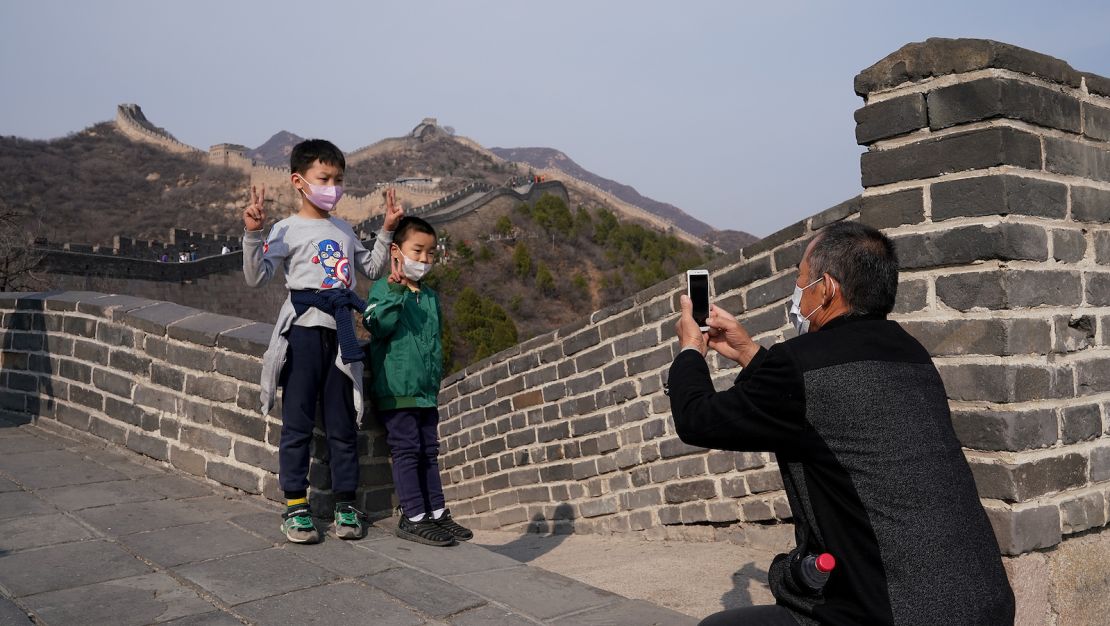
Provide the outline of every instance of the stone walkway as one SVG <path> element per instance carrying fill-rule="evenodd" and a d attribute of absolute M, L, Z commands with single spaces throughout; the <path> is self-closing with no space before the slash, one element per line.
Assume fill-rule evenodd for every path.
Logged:
<path fill-rule="evenodd" d="M 451 548 L 432 548 L 396 539 L 381 521 L 364 540 L 348 542 L 329 537 L 319 546 L 288 545 L 279 531 L 279 510 L 272 503 L 174 473 L 129 452 L 93 442 L 65 438 L 32 426 L 0 420 L 0 624 L 110 624 L 120 626 L 160 623 L 177 625 L 294 624 L 453 625 L 457 626 L 545 624 L 668 625 L 694 624 L 694 619 L 641 600 L 630 600 L 467 543 Z"/>

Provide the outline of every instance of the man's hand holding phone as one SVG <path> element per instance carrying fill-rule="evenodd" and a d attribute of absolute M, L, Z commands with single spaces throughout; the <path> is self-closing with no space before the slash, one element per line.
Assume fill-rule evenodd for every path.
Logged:
<path fill-rule="evenodd" d="M 737 362 L 742 366 L 746 367 L 758 351 L 760 346 L 754 342 L 749 334 L 732 314 L 712 304 L 707 322 L 709 327 L 707 345 L 726 358 Z"/>

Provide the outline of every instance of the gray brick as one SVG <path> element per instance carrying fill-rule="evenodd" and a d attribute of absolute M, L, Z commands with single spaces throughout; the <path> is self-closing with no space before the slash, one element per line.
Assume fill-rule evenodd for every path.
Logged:
<path fill-rule="evenodd" d="M 1044 137 L 1045 167 L 1047 171 L 1105 182 L 1110 181 L 1110 150 L 1103 148 L 1080 143 L 1076 140 L 1052 137 Z"/>
<path fill-rule="evenodd" d="M 1050 327 L 1047 321 L 1015 319 L 1010 320 L 996 319 L 957 319 L 938 321 L 904 321 L 901 325 L 919 341 L 934 356 L 968 355 L 972 354 L 991 355 L 1046 354 L 1050 347 Z"/>
<path fill-rule="evenodd" d="M 858 144 L 867 145 L 879 140 L 897 136 L 923 128 L 927 126 L 926 103 L 924 95 L 918 93 L 898 97 L 865 106 L 857 110 L 854 115 L 856 123 L 855 135 Z"/>
<path fill-rule="evenodd" d="M 1075 363 L 1078 395 L 1083 396 L 1098 394 L 1110 391 L 1110 358 L 1094 358 L 1079 361 Z"/>
<path fill-rule="evenodd" d="M 1014 510 L 989 507 L 986 510 L 1002 552 L 1007 555 L 1017 555 L 1053 546 L 1060 542 L 1061 538 L 1059 509 L 1054 505 L 1044 505 Z"/>
<path fill-rule="evenodd" d="M 139 356 L 132 353 L 121 350 L 112 350 L 109 359 L 109 364 L 112 368 L 135 374 L 144 375 L 148 375 L 151 363 L 151 359 L 144 356 Z"/>
<path fill-rule="evenodd" d="M 600 335 L 598 327 L 590 327 L 590 328 L 571 336 L 562 342 L 562 350 L 565 355 L 570 356 L 586 348 L 596 345 L 600 342 Z"/>
<path fill-rule="evenodd" d="M 179 367 L 205 372 L 215 371 L 215 351 L 208 349 L 196 348 L 168 343 L 166 350 L 165 360 Z"/>
<path fill-rule="evenodd" d="M 96 339 L 103 344 L 113 347 L 122 347 L 131 348 L 135 347 L 135 331 L 129 328 L 112 324 L 102 320 L 98 323 L 96 331 Z"/>
<path fill-rule="evenodd" d="M 69 401 L 98 411 L 102 411 L 104 404 L 104 398 L 102 394 L 96 392 L 77 385 L 72 385 L 69 390 Z"/>
<path fill-rule="evenodd" d="M 928 287 L 928 280 L 910 280 L 904 279 L 899 282 L 894 310 L 894 314 L 903 314 L 922 310 L 927 307 Z"/>
<path fill-rule="evenodd" d="M 187 394 L 218 402 L 233 402 L 236 398 L 237 386 L 234 382 L 220 379 L 209 376 L 198 376 L 190 374 L 187 378 L 185 390 Z"/>
<path fill-rule="evenodd" d="M 678 437 L 660 442 L 660 453 L 663 458 L 670 458 L 699 453 L 707 451 L 703 448 L 683 443 Z"/>
<path fill-rule="evenodd" d="M 936 292 L 938 299 L 946 305 L 961 311 L 967 311 L 977 307 L 993 310 L 1012 308 L 1033 307 L 1044 305 L 1057 306 L 1072 306 L 1080 304 L 1082 297 L 1082 279 L 1078 272 L 1018 270 L 990 270 L 982 272 L 961 273 L 938 276 L 936 280 Z"/>
<path fill-rule="evenodd" d="M 1048 244 L 1047 235 L 1043 227 L 1027 224 L 1003 223 L 999 224 L 975 225 L 940 231 L 902 235 L 894 238 L 901 268 L 906 270 L 969 264 L 981 260 L 1026 260 L 1045 261 L 1048 256 Z"/>
<path fill-rule="evenodd" d="M 808 232 L 806 221 L 804 220 L 787 226 L 772 234 L 758 241 L 743 247 L 742 252 L 744 258 L 754 258 L 761 254 L 772 250 L 786 243 L 800 238 Z"/>
<path fill-rule="evenodd" d="M 864 223 L 879 229 L 886 229 L 908 224 L 917 224 L 924 221 L 924 196 L 922 187 L 878 195 L 866 195 L 861 198 L 861 206 L 860 221 Z"/>
<path fill-rule="evenodd" d="M 1101 412 L 1098 403 L 1080 406 L 1066 407 L 1062 409 L 1061 436 L 1063 443 L 1068 444 L 1080 441 L 1098 438 L 1102 432 Z"/>
<path fill-rule="evenodd" d="M 657 328 L 651 327 L 618 339 L 613 342 L 613 353 L 618 357 L 652 347 L 659 343 L 659 334 Z"/>
<path fill-rule="evenodd" d="M 810 218 L 810 228 L 815 231 L 827 225 L 847 218 L 860 212 L 860 195 L 838 204 L 815 215 Z M 780 265 L 779 269 L 783 269 Z"/>
<path fill-rule="evenodd" d="M 995 127 L 951 135 L 936 139 L 929 139 L 892 149 L 868 152 L 861 156 L 862 183 L 865 188 L 902 181 L 931 178 L 941 174 L 1006 165 L 1011 165 L 1037 171 L 1041 165 L 1040 137 L 1008 127 Z"/>
<path fill-rule="evenodd" d="M 170 459 L 169 461 L 175 468 L 197 476 L 205 476 L 206 464 L 206 457 L 189 450 L 175 446 L 170 446 L 169 455 Z"/>
<path fill-rule="evenodd" d="M 749 288 L 745 295 L 747 310 L 754 310 L 766 305 L 789 297 L 793 292 L 797 278 L 797 270 L 791 270 L 784 274 L 759 285 Z"/>
<path fill-rule="evenodd" d="M 235 459 L 243 463 L 274 473 L 279 472 L 278 461 L 278 454 L 277 450 L 255 445 L 240 441 L 234 444 L 234 451 Z"/>
<path fill-rule="evenodd" d="M 715 484 L 714 480 L 706 479 L 666 485 L 664 488 L 664 498 L 667 503 L 679 503 L 697 500 L 711 499 L 717 497 Z"/>
<path fill-rule="evenodd" d="M 1087 459 L 1080 454 L 1071 453 L 1060 456 L 1038 459 L 1030 462 L 1013 464 L 994 464 L 972 463 L 971 466 L 981 497 L 999 499 L 1008 502 L 1024 502 L 1041 495 L 1084 485 L 1087 480 Z"/>
<path fill-rule="evenodd" d="M 955 400 L 999 402 L 1005 403 L 1068 397 L 1072 395 L 1073 376 L 1070 369 L 1019 364 L 978 364 L 966 363 L 958 365 L 942 365 L 938 367 L 950 399 Z"/>
<path fill-rule="evenodd" d="M 1042 126 L 1078 133 L 1081 125 L 1080 101 L 1057 90 L 1012 79 L 996 77 L 989 77 L 960 83 L 930 91 L 927 97 L 929 123 L 930 129 L 937 130 L 960 124 L 999 117 L 1020 120 Z"/>
<path fill-rule="evenodd" d="M 202 312 L 195 309 L 167 302 L 160 302 L 151 305 L 127 311 L 114 318 L 132 327 L 145 331 L 154 335 L 166 335 L 166 326 Z"/>
<path fill-rule="evenodd" d="M 262 375 L 262 364 L 258 359 L 242 357 L 221 352 L 216 355 L 215 362 L 216 371 L 223 374 L 245 382 L 258 382 Z"/>
<path fill-rule="evenodd" d="M 134 386 L 134 382 L 131 378 L 110 372 L 106 370 L 92 370 L 92 383 L 102 390 L 123 397 L 131 397 L 131 391 Z"/>
<path fill-rule="evenodd" d="M 1055 341 L 1052 347 L 1053 352 L 1062 353 L 1080 351 L 1095 345 L 1096 325 L 1094 316 L 1081 316 L 1077 317 L 1065 316 L 1057 316 L 1052 320 L 1055 327 Z"/>
<path fill-rule="evenodd" d="M 714 294 L 723 294 L 735 289 L 747 286 L 772 275 L 771 255 L 768 255 L 744 262 L 723 271 L 712 276 Z"/>
<path fill-rule="evenodd" d="M 211 411 L 213 425 L 258 441 L 265 441 L 266 423 L 262 417 L 256 414 L 246 414 L 216 405 Z"/>
<path fill-rule="evenodd" d="M 1095 253 L 1095 259 L 1098 264 L 1103 265 L 1110 265 L 1110 231 L 1097 231 L 1093 233 Z"/>
<path fill-rule="evenodd" d="M 1092 449 L 1090 453 L 1090 480 L 1093 482 L 1102 482 L 1110 479 L 1110 446 L 1101 446 Z"/>
<path fill-rule="evenodd" d="M 156 459 L 165 461 L 168 460 L 168 446 L 166 441 L 135 431 L 130 431 L 127 436 L 127 447 L 139 453 Z"/>
<path fill-rule="evenodd" d="M 1105 500 L 1102 493 L 1088 493 L 1066 501 L 1060 504 L 1062 526 L 1065 533 L 1076 533 L 1092 528 L 1100 528 L 1106 524 Z"/>
<path fill-rule="evenodd" d="M 102 365 L 108 364 L 109 349 L 104 345 L 87 341 L 74 341 L 73 356 L 81 360 Z"/>
<path fill-rule="evenodd" d="M 224 456 L 228 456 L 231 450 L 231 439 L 205 428 L 186 424 L 181 426 L 180 441 L 191 447 L 198 448 Z"/>
<path fill-rule="evenodd" d="M 1084 134 L 1089 137 L 1101 141 L 1110 141 L 1110 108 L 1100 107 L 1089 102 L 1083 102 L 1082 109 L 1084 121 Z"/>
<path fill-rule="evenodd" d="M 89 427 L 90 433 L 107 441 L 120 445 L 126 445 L 127 430 L 118 424 L 110 420 L 95 416 L 90 416 Z"/>
<path fill-rule="evenodd" d="M 1056 412 L 1050 409 L 1009 410 L 993 410 L 989 408 L 976 408 L 952 411 L 952 422 L 958 438 L 965 447 L 981 450 L 1004 451 L 1018 451 L 1052 446 L 1058 440 Z"/>
<path fill-rule="evenodd" d="M 1013 175 L 990 175 L 957 180 L 938 182 L 931 185 L 932 215 L 933 222 L 959 217 L 971 217 L 989 215 L 1025 215 L 1063 219 L 1067 209 L 1067 186 L 1061 183 Z"/>
<path fill-rule="evenodd" d="M 204 312 L 167 325 L 167 335 L 171 338 L 206 346 L 216 346 L 219 334 L 246 326 L 251 322 L 244 319 Z"/>
<path fill-rule="evenodd" d="M 1066 263 L 1075 263 L 1083 259 L 1087 248 L 1087 243 L 1083 232 L 1075 230 L 1054 229 L 1051 231 L 1053 246 L 1053 257 L 1055 261 Z"/>
<path fill-rule="evenodd" d="M 88 338 L 95 338 L 97 320 L 83 317 L 65 316 L 63 323 L 63 329 L 65 333 Z"/>
<path fill-rule="evenodd" d="M 152 383 L 178 391 L 184 391 L 186 372 L 157 362 L 152 362 L 150 372 L 150 378 Z"/>
<path fill-rule="evenodd" d="M 260 493 L 260 477 L 256 474 L 245 469 L 216 461 L 208 461 L 206 468 L 207 477 L 223 484 L 231 486 L 249 493 L 256 494 Z"/>
<path fill-rule="evenodd" d="M 1110 222 L 1110 190 L 1105 190 L 1092 187 L 1080 186 L 1071 186 L 1072 218 L 1077 221 L 1084 222 L 1105 223 Z"/>
<path fill-rule="evenodd" d="M 1085 295 L 1087 304 L 1097 306 L 1103 306 L 1110 305 L 1110 273 L 1092 273 L 1086 273 L 1086 284 Z"/>
<path fill-rule="evenodd" d="M 59 359 L 59 374 L 61 377 L 80 382 L 87 383 L 91 383 L 92 368 L 88 365 L 66 359 Z"/>
<path fill-rule="evenodd" d="M 149 413 L 140 407 L 129 401 L 121 401 L 109 396 L 105 398 L 104 413 L 111 418 L 120 421 L 149 430 L 157 429 L 158 417 Z"/>

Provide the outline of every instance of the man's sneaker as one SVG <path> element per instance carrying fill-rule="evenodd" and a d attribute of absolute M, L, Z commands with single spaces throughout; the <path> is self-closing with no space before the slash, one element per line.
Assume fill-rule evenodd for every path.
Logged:
<path fill-rule="evenodd" d="M 310 544 L 319 542 L 321 537 L 314 525 L 310 511 L 307 506 L 301 506 L 285 511 L 281 528 L 288 541 L 295 543 Z"/>
<path fill-rule="evenodd" d="M 454 537 L 434 520 L 427 517 L 418 522 L 412 522 L 406 516 L 402 515 L 398 523 L 395 533 L 398 537 L 415 542 L 433 546 L 450 546 L 456 543 Z"/>
<path fill-rule="evenodd" d="M 364 515 L 355 508 L 351 502 L 341 502 L 336 504 L 334 516 L 334 525 L 336 536 L 342 539 L 361 539 L 364 535 L 365 529 L 361 519 Z"/>
<path fill-rule="evenodd" d="M 473 532 L 454 521 L 450 513 L 450 509 L 445 509 L 441 517 L 433 521 L 455 538 L 461 541 L 470 540 L 473 536 Z"/>

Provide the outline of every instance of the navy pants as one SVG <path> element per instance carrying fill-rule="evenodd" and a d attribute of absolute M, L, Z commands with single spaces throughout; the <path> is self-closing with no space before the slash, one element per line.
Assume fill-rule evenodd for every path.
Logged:
<path fill-rule="evenodd" d="M 410 408 L 380 411 L 378 415 L 387 432 L 387 439 L 392 459 L 392 470 L 395 488 L 404 515 L 411 518 L 422 513 L 428 513 L 446 507 L 438 463 L 439 444 L 437 431 L 439 419 L 438 408 Z"/>
<path fill-rule="evenodd" d="M 333 493 L 353 496 L 358 484 L 357 422 L 353 398 L 353 384 L 350 378 L 335 366 L 338 345 L 336 331 L 323 327 L 303 327 L 293 325 L 287 335 L 289 345 L 283 370 L 282 427 L 279 449 L 279 483 L 287 498 L 302 496 L 307 487 L 311 444 L 318 404 L 322 401 L 323 424 L 327 440 Z"/>

